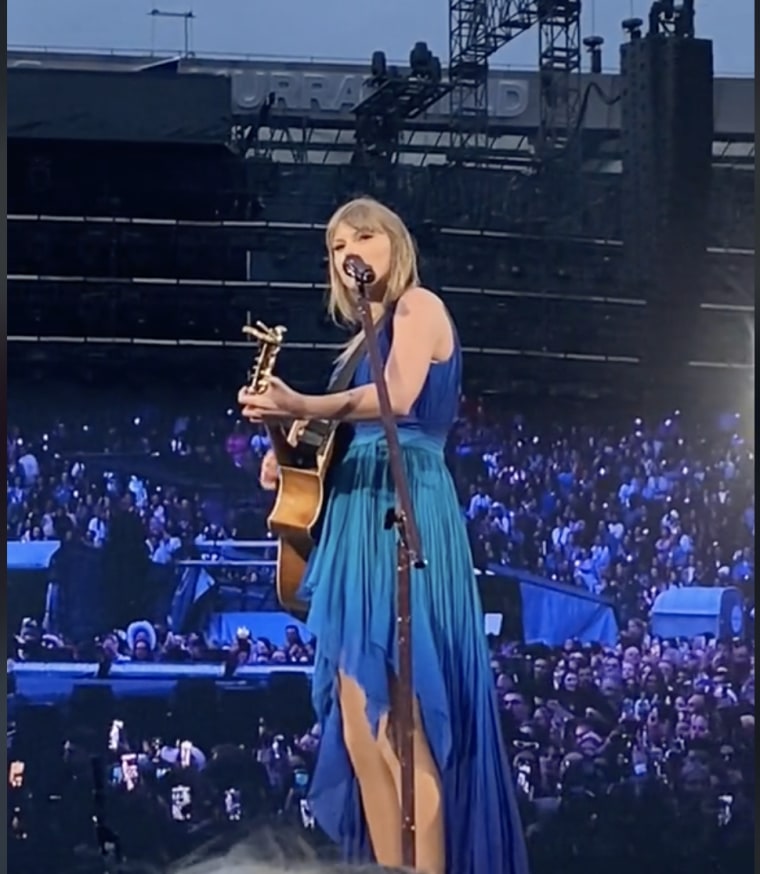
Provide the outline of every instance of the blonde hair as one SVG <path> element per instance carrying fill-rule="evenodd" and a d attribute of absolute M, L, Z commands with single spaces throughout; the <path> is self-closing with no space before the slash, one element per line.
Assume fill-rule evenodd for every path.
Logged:
<path fill-rule="evenodd" d="M 411 234 L 399 216 L 386 206 L 369 197 L 362 197 L 350 201 L 339 208 L 329 220 L 326 231 L 326 242 L 329 260 L 329 292 L 327 304 L 328 313 L 337 322 L 353 327 L 361 321 L 354 300 L 354 294 L 334 264 L 332 250 L 337 227 L 343 223 L 358 231 L 387 234 L 391 244 L 391 264 L 385 287 L 382 303 L 384 309 L 399 299 L 406 290 L 420 283 L 418 271 L 416 248 Z"/>

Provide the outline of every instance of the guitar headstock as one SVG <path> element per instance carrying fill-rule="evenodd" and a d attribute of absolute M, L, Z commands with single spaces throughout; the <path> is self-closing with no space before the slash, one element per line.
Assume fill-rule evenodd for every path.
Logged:
<path fill-rule="evenodd" d="M 243 333 L 256 343 L 258 347 L 258 353 L 249 374 L 249 389 L 255 393 L 262 393 L 267 389 L 277 356 L 284 342 L 284 336 L 287 330 L 284 326 L 277 326 L 270 328 L 258 320 L 254 325 L 248 324 L 243 327 Z"/>

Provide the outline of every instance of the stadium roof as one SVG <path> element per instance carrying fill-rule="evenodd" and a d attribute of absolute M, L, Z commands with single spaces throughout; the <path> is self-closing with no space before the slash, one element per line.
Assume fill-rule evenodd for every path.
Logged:
<path fill-rule="evenodd" d="M 368 65 L 336 61 L 277 59 L 252 59 L 218 56 L 184 58 L 136 53 L 130 54 L 38 49 L 8 49 L 8 70 L 54 70 L 135 73 L 162 66 L 175 66 L 183 75 L 196 73 L 231 76 L 232 114 L 242 116 L 256 112 L 270 93 L 274 92 L 278 110 L 320 117 L 348 117 L 363 95 L 364 83 L 369 74 Z M 490 77 L 491 118 L 517 133 L 531 131 L 538 126 L 538 71 L 492 70 Z M 754 79 L 717 77 L 714 82 L 715 134 L 717 140 L 755 139 Z M 619 106 L 608 106 L 592 95 L 584 122 L 586 129 L 613 131 L 620 125 Z M 621 78 L 612 72 L 597 75 L 583 74 L 586 83 L 595 80 L 607 97 L 614 97 L 619 91 Z M 427 118 L 440 119 L 448 114 L 448 101 L 430 109 Z"/>

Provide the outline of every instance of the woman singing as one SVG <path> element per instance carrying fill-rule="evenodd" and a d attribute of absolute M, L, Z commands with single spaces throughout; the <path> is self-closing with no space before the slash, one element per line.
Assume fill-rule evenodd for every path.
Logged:
<path fill-rule="evenodd" d="M 428 874 L 525 874 L 527 866 L 523 835 L 504 753 L 480 605 L 466 532 L 453 483 L 444 461 L 444 442 L 457 414 L 462 366 L 461 348 L 443 301 L 419 283 L 414 242 L 399 217 L 381 204 L 364 197 L 342 206 L 330 220 L 326 234 L 330 263 L 329 313 L 352 326 L 359 322 L 354 290 L 342 266 L 348 254 L 360 255 L 378 277 L 370 290 L 392 407 L 396 416 L 411 495 L 427 566 L 411 572 L 415 743 L 416 851 L 417 869 Z M 309 627 L 318 640 L 312 699 L 323 730 L 310 800 L 318 822 L 342 846 L 349 861 L 374 860 L 389 867 L 401 865 L 400 768 L 389 723 L 396 693 L 396 535 L 383 527 L 386 512 L 395 502 L 377 396 L 366 355 L 347 391 L 323 395 L 301 395 L 276 378 L 262 395 L 240 390 L 239 401 L 248 420 L 323 419 L 352 422 L 355 435 L 332 475 L 321 535 L 308 563 L 301 596 L 310 601 Z M 260 479 L 264 488 L 276 488 L 277 470 L 273 455 L 265 456 Z"/>

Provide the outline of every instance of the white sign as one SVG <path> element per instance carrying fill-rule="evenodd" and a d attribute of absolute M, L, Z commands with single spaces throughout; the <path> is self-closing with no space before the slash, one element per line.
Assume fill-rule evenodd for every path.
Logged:
<path fill-rule="evenodd" d="M 322 71 L 249 69 L 232 72 L 232 95 L 233 111 L 243 113 L 257 110 L 266 100 L 270 93 L 274 93 L 276 106 L 285 110 L 308 112 L 348 113 L 367 95 L 366 74 L 331 70 Z M 489 115 L 499 118 L 517 118 L 529 110 L 530 84 L 527 78 L 503 78 L 491 77 L 489 84 Z M 428 115 L 446 115 L 449 110 L 448 96 L 429 110 Z"/>

